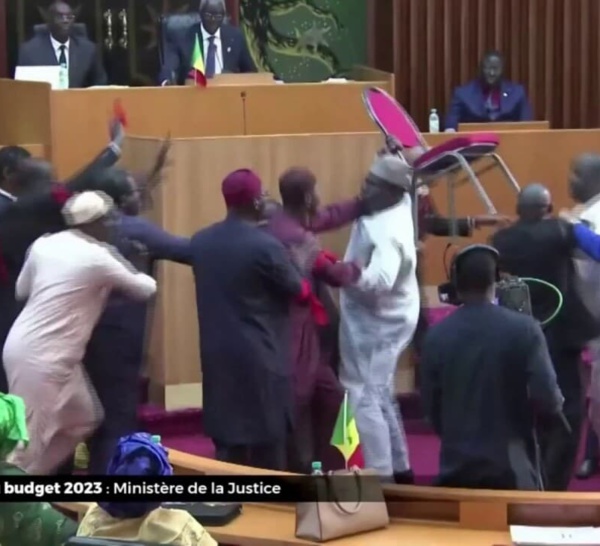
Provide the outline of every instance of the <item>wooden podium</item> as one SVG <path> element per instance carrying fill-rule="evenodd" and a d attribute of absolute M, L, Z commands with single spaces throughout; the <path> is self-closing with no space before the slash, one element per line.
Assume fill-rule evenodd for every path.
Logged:
<path fill-rule="evenodd" d="M 333 83 L 267 85 L 269 74 L 224 74 L 205 88 L 190 87 L 108 88 L 52 91 L 48 84 L 7 80 L 0 80 L 0 145 L 15 144 L 34 144 L 43 147 L 46 157 L 52 161 L 59 177 L 64 178 L 81 167 L 107 144 L 109 119 L 116 99 L 121 101 L 128 115 L 128 135 L 163 138 L 169 133 L 172 138 L 217 137 L 248 135 L 369 132 L 375 129 L 364 108 L 361 95 L 364 87 L 377 86 L 394 93 L 394 80 L 391 74 L 366 67 L 356 67 L 353 74 L 355 79 L 343 84 Z"/>

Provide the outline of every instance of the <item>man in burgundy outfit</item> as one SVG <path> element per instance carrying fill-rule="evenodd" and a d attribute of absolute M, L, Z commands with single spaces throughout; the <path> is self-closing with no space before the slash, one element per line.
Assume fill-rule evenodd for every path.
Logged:
<path fill-rule="evenodd" d="M 304 277 L 311 280 L 314 293 L 320 295 L 321 301 L 329 312 L 325 316 L 304 306 L 292 305 L 291 312 L 294 398 L 294 426 L 289 438 L 288 457 L 289 471 L 309 473 L 311 461 L 320 460 L 327 469 L 340 469 L 344 463 L 338 452 L 328 444 L 343 397 L 343 390 L 337 379 L 330 361 L 332 348 L 327 342 L 327 330 L 335 328 L 333 339 L 337 338 L 337 311 L 328 292 L 328 286 L 339 287 L 354 283 L 361 276 L 358 264 L 341 262 L 332 254 L 321 249 L 317 234 L 343 227 L 362 215 L 371 214 L 395 204 L 398 200 L 382 193 L 366 200 L 361 197 L 319 208 L 319 200 L 315 190 L 317 178 L 307 169 L 291 168 L 280 177 L 279 185 L 283 208 L 272 213 L 265 228 L 287 247 Z"/>

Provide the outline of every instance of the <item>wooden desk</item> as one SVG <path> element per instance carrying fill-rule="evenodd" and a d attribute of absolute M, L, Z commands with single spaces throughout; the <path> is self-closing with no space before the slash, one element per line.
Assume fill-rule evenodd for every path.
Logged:
<path fill-rule="evenodd" d="M 363 546 L 366 542 L 380 546 L 397 546 L 404 543 L 416 546 L 490 546 L 510 543 L 510 533 L 506 531 L 484 531 L 460 529 L 453 525 L 432 523 L 428 524 L 398 520 L 393 520 L 388 528 L 327 542 L 334 546 Z M 310 541 L 295 538 L 295 513 L 293 507 L 274 504 L 270 505 L 249 505 L 244 505 L 242 515 L 226 526 L 206 528 L 214 539 L 223 544 L 233 544 L 241 546 L 283 546 L 317 544 Z M 91 503 L 70 503 L 53 503 L 61 510 L 77 520 L 81 520 Z"/>
<path fill-rule="evenodd" d="M 364 87 L 377 86 L 393 93 L 393 75 L 365 67 L 355 67 L 356 82 L 334 83 L 270 85 L 239 84 L 210 86 L 206 88 L 188 87 L 109 88 L 51 91 L 47 84 L 0 79 L 0 144 L 41 144 L 48 148 L 49 154 L 59 178 L 65 178 L 84 165 L 107 144 L 109 120 L 112 114 L 114 101 L 120 99 L 128 116 L 130 135 L 163 138 L 168 134 L 173 138 L 218 137 L 249 135 L 360 132 L 373 130 L 373 124 L 366 113 L 361 98 Z"/>
<path fill-rule="evenodd" d="M 473 123 L 459 124 L 458 131 L 462 133 L 469 132 L 503 132 L 507 131 L 511 132 L 527 130 L 528 131 L 533 131 L 550 130 L 550 125 L 548 121 L 512 122 Z"/>
<path fill-rule="evenodd" d="M 572 526 L 600 525 L 600 493 L 556 493 L 471 490 L 408 486 L 385 486 L 384 493 L 392 524 L 386 529 L 333 541 L 333 545 L 356 546 L 366 544 L 413 544 L 417 546 L 459 545 L 488 546 L 510 544 L 509 525 Z M 311 544 L 294 537 L 294 506 L 280 504 L 244 505 L 243 515 L 228 526 L 208 529 L 219 542 L 246 546 Z M 249 475 L 282 474 L 254 468 L 230 464 L 195 456 L 175 450 L 169 450 L 169 458 L 177 475 Z M 86 503 L 64 503 L 60 507 L 76 515 L 84 513 L 87 508 Z"/>

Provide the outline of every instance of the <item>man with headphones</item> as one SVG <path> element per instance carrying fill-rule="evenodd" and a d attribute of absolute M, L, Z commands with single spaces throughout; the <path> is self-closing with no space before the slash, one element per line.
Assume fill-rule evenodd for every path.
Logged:
<path fill-rule="evenodd" d="M 447 318 L 431 328 L 425 338 L 420 364 L 422 398 L 426 414 L 441 440 L 439 486 L 455 487 L 524 490 L 536 490 L 543 487 L 534 433 L 535 413 L 560 416 L 563 401 L 541 326 L 532 317 L 495 305 L 495 291 L 498 274 L 499 253 L 488 245 L 470 245 L 455 255 L 451 269 L 451 283 L 462 306 Z"/>
<path fill-rule="evenodd" d="M 566 221 L 553 216 L 551 194 L 544 185 L 536 183 L 524 187 L 520 192 L 517 203 L 518 221 L 511 226 L 496 232 L 492 238 L 492 244 L 500 253 L 500 264 L 502 271 L 511 275 L 539 279 L 556 287 L 562 293 L 563 303 L 555 317 L 543 329 L 561 390 L 565 398 L 564 413 L 570 427 L 570 432 L 560 423 L 549 424 L 541 430 L 539 438 L 547 490 L 567 490 L 575 468 L 581 429 L 584 418 L 584 391 L 580 374 L 581 352 L 588 342 L 599 334 L 599 323 L 589 311 L 577 289 L 577 276 L 573 259 L 581 245 L 581 235 L 587 233 L 586 239 L 593 243 L 596 236 L 583 225 L 576 229 Z M 530 291 L 533 316 L 540 321 L 544 321 L 553 315 L 557 307 L 557 295 L 543 284 L 530 283 Z"/>

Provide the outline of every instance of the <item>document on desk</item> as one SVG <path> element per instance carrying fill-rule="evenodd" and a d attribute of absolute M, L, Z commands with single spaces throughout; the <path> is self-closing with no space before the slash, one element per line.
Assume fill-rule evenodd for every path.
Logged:
<path fill-rule="evenodd" d="M 594 527 L 543 527 L 521 526 L 510 526 L 510 533 L 513 544 L 523 546 L 600 546 L 600 528 Z"/>

